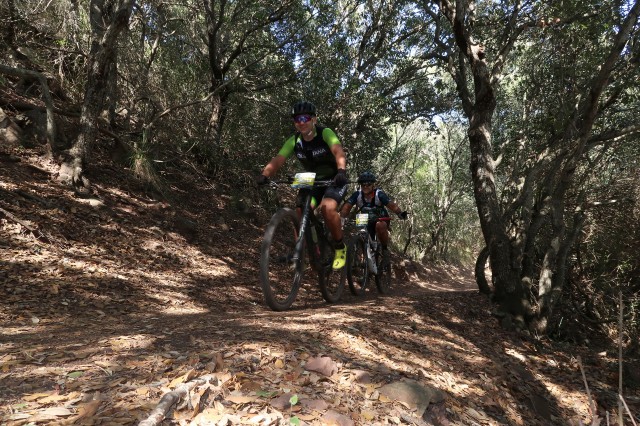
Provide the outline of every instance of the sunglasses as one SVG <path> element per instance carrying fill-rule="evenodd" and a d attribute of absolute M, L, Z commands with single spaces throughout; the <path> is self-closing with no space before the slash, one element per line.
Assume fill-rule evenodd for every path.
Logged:
<path fill-rule="evenodd" d="M 370 182 L 369 182 L 367 183 L 361 183 L 361 186 L 366 187 L 372 186 L 375 184 Z"/>
<path fill-rule="evenodd" d="M 293 118 L 293 120 L 295 123 L 302 124 L 306 123 L 312 120 L 313 117 L 311 115 L 305 114 L 303 115 L 298 115 Z"/>

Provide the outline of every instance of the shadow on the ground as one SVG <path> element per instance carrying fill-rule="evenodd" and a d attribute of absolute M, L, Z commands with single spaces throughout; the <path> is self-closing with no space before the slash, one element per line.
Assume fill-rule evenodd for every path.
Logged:
<path fill-rule="evenodd" d="M 210 205 L 211 200 L 221 201 L 222 195 L 203 191 L 195 201 L 188 197 L 173 205 L 149 199 L 110 174 L 111 184 L 102 182 L 96 190 L 103 205 L 93 206 L 53 184 L 45 173 L 32 173 L 17 164 L 0 172 L 0 178 L 6 185 L 2 207 L 29 221 L 51 238 L 47 244 L 19 225 L 6 220 L 0 227 L 0 363 L 0 399 L 11 405 L 25 402 L 25 397 L 39 393 L 91 392 L 99 389 L 111 402 L 111 409 L 129 416 L 133 424 L 160 395 L 135 395 L 135 389 L 175 377 L 198 358 L 199 364 L 219 353 L 237 353 L 251 344 L 251 357 L 261 358 L 266 351 L 292 354 L 303 349 L 313 355 L 324 354 L 342 362 L 345 368 L 369 370 L 378 383 L 410 378 L 431 383 L 448 393 L 454 419 L 463 422 L 464 407 L 474 407 L 499 424 L 555 424 L 567 411 L 536 374 L 530 373 L 529 349 L 519 336 L 502 331 L 489 314 L 488 301 L 480 295 L 466 270 L 408 263 L 390 296 L 378 297 L 374 285 L 362 299 L 346 293 L 341 303 L 326 305 L 310 274 L 291 311 L 276 313 L 265 308 L 258 282 L 258 248 L 266 215 L 243 217 Z M 265 376 L 264 387 L 271 387 L 269 372 L 260 365 L 250 367 Z M 177 217 L 186 218 L 194 227 L 176 227 Z M 118 400 L 125 399 L 138 408 L 124 411 Z M 562 388 L 561 379 L 547 376 L 543 379 Z M 26 190 L 32 197 L 22 195 L 14 189 Z M 69 377 L 73 371 L 82 371 L 82 376 Z"/>

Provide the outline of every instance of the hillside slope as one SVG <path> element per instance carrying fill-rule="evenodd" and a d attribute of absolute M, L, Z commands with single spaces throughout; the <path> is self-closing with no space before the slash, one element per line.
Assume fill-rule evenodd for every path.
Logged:
<path fill-rule="evenodd" d="M 596 383 L 592 391 L 599 407 L 615 408 L 615 393 L 606 384 L 615 373 L 604 356 L 590 355 L 587 348 L 535 346 L 527 338 L 502 330 L 490 315 L 490 303 L 478 293 L 469 270 L 417 264 L 394 257 L 398 268 L 393 294 L 380 298 L 373 289 L 361 300 L 348 295 L 338 305 L 325 305 L 315 287 L 305 286 L 291 311 L 279 314 L 265 308 L 257 279 L 258 246 L 270 213 L 254 205 L 241 213 L 222 185 L 177 172 L 170 176 L 170 202 L 146 197 L 143 186 L 104 159 L 90 171 L 95 193 L 89 198 L 76 198 L 72 192 L 56 183 L 52 168 L 36 150 L 12 149 L 0 148 L 0 391 L 0 424 L 54 424 L 133 425 L 146 418 L 169 390 L 191 388 L 192 406 L 179 409 L 164 424 L 290 424 L 357 424 L 562 425 L 591 420 L 577 357 L 581 352 L 587 373 Z M 399 385 L 415 385 L 413 395 Z"/>

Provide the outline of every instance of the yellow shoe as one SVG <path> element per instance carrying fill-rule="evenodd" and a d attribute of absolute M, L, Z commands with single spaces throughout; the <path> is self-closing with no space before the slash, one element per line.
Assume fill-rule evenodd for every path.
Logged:
<path fill-rule="evenodd" d="M 347 249 L 345 244 L 342 249 L 336 249 L 333 264 L 333 268 L 334 270 L 338 270 L 344 267 L 346 263 L 346 255 Z"/>

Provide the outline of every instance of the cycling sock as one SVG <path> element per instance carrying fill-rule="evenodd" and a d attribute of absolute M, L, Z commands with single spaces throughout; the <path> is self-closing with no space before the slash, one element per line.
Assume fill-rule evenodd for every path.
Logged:
<path fill-rule="evenodd" d="M 334 242 L 334 249 L 339 250 L 341 250 L 345 248 L 345 245 L 342 239 L 340 241 Z"/>

